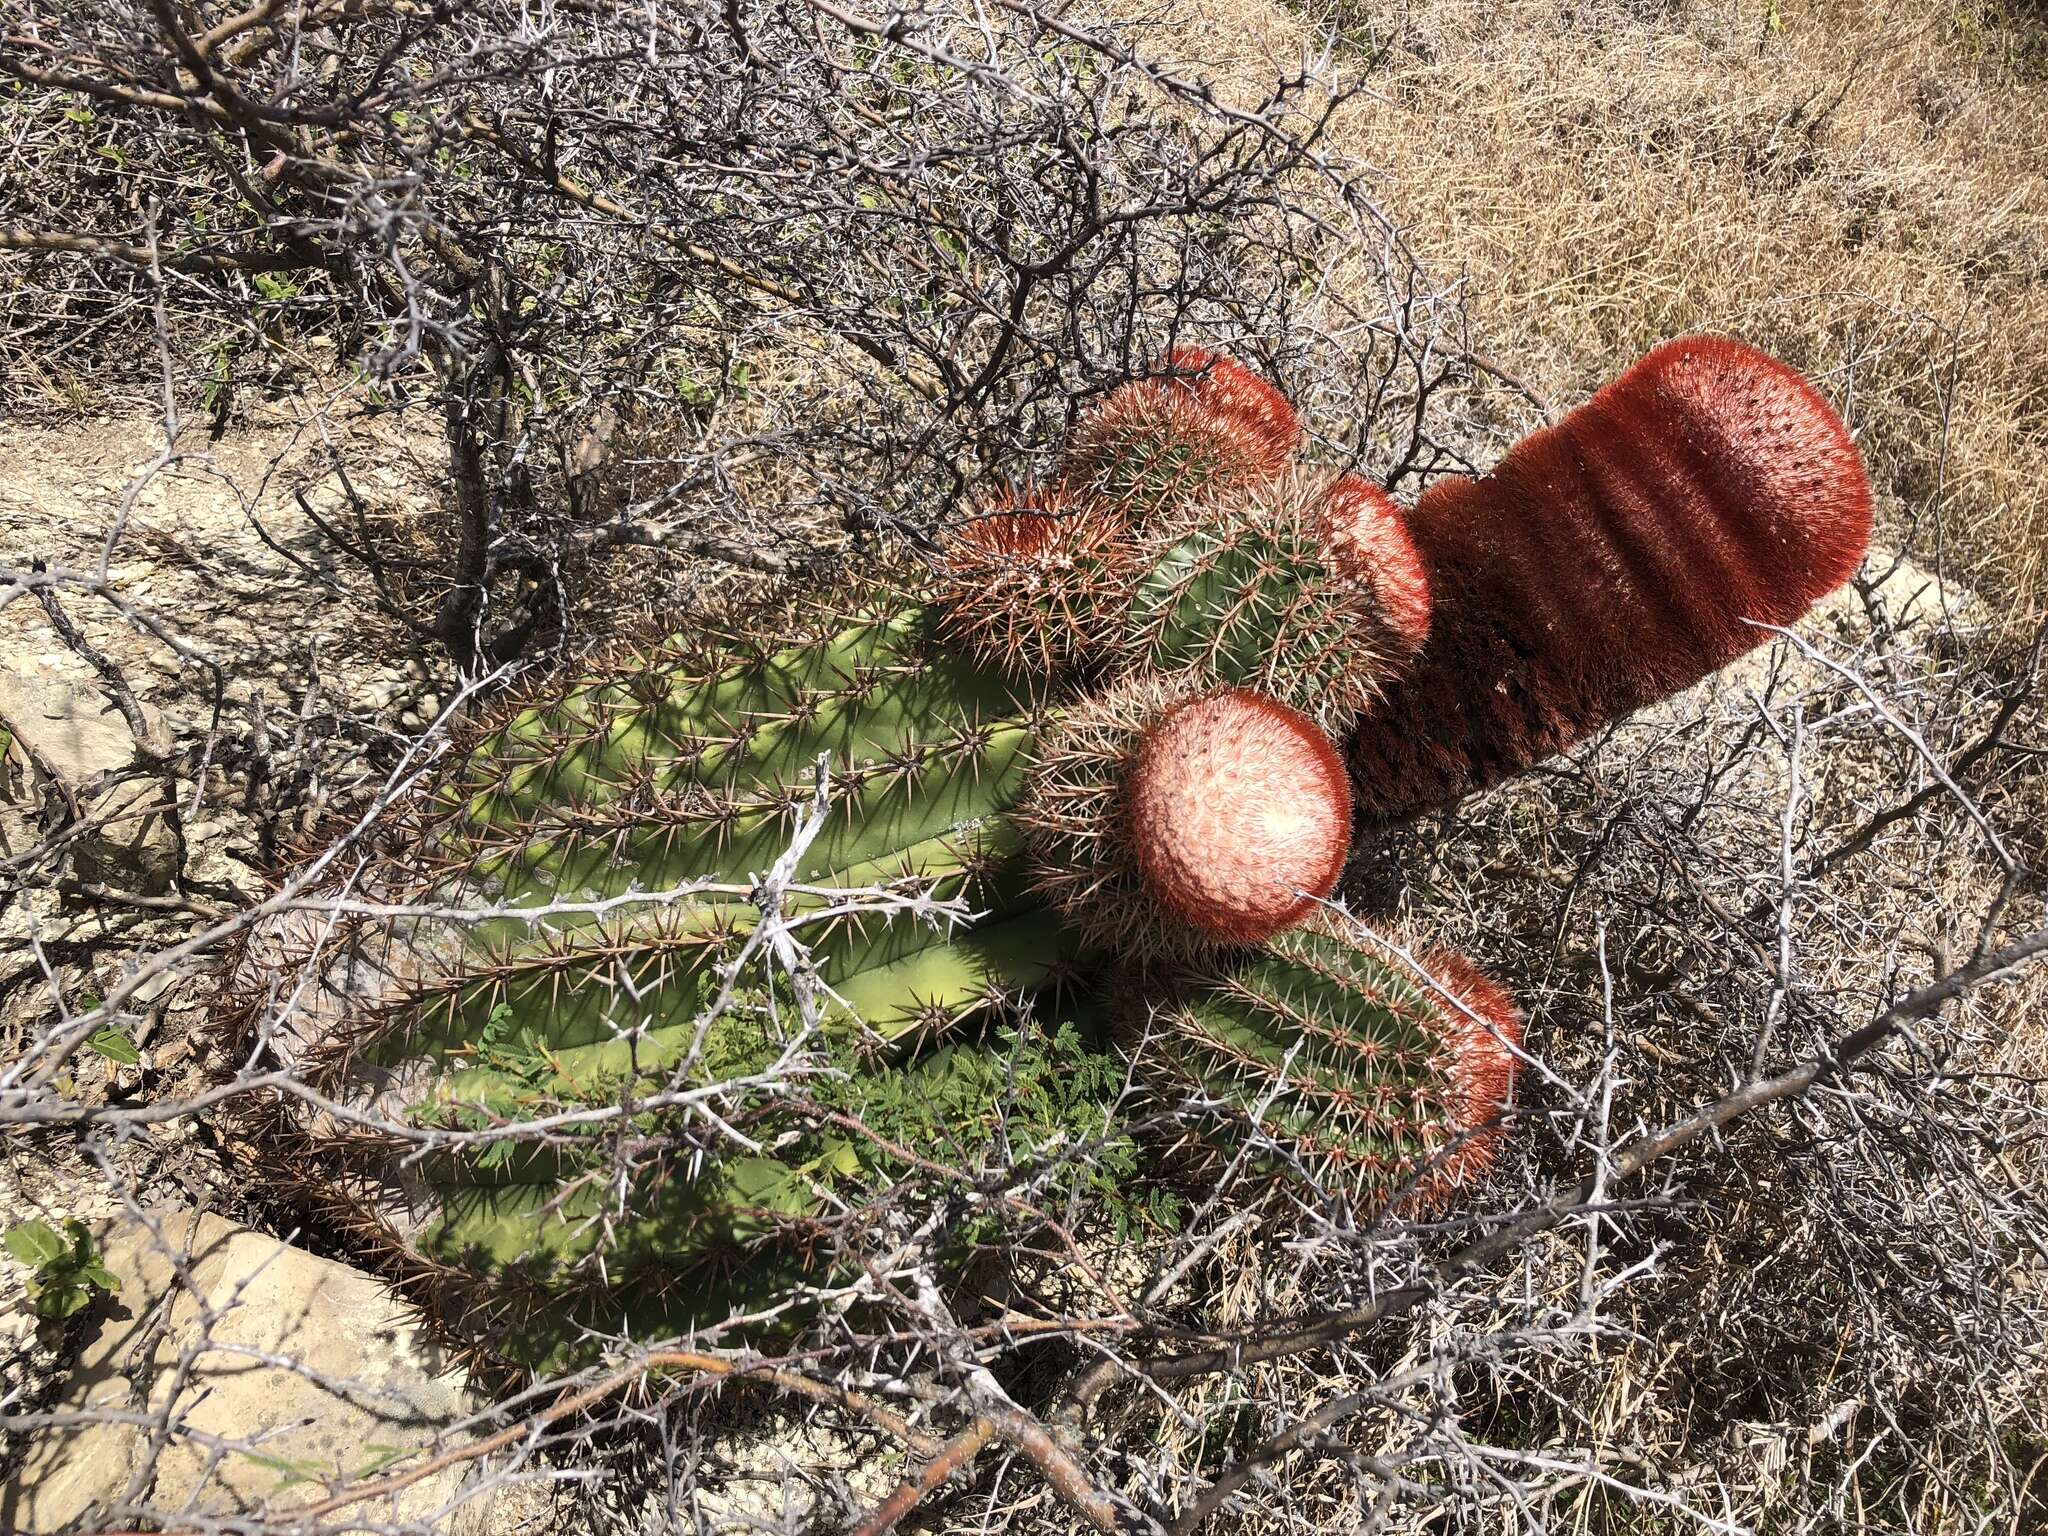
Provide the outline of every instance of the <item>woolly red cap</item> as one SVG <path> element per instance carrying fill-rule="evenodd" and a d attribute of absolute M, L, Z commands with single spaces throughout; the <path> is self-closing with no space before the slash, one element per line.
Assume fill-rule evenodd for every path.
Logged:
<path fill-rule="evenodd" d="M 1767 638 L 1750 629 L 1723 628 L 1713 620 L 1724 614 L 1785 625 L 1854 574 L 1866 550 L 1872 521 L 1871 487 L 1849 430 L 1823 396 L 1795 369 L 1744 343 L 1721 337 L 1689 336 L 1658 346 L 1561 424 L 1586 486 L 1624 521 L 1634 520 L 1638 567 L 1675 577 L 1694 633 L 1726 640 L 1686 658 L 1685 666 L 1716 665 Z"/>
<path fill-rule="evenodd" d="M 1344 766 L 1331 744 L 1309 718 L 1263 695 L 1235 687 L 1206 695 L 1169 709 L 1146 733 L 1130 771 L 1127 805 L 1130 846 L 1148 890 L 1162 908 L 1205 935 L 1220 942 L 1257 943 L 1299 920 L 1334 888 L 1349 849 L 1350 793 Z"/>
<path fill-rule="evenodd" d="M 1401 510 L 1383 490 L 1357 475 L 1345 475 L 1331 485 L 1324 495 L 1325 545 L 1338 572 L 1369 587 L 1376 597 L 1391 637 L 1410 656 L 1421 649 L 1428 636 L 1433 605 L 1428 577 Z"/>

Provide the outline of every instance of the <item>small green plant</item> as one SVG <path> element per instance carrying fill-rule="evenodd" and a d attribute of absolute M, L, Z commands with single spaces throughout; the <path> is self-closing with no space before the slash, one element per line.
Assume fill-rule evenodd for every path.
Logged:
<path fill-rule="evenodd" d="M 16 1224 L 5 1233 L 4 1246 L 13 1257 L 31 1269 L 26 1288 L 34 1311 L 39 1318 L 61 1321 L 87 1308 L 95 1291 L 114 1293 L 120 1285 L 116 1276 L 106 1268 L 88 1227 L 77 1218 L 66 1218 L 62 1235 L 40 1219 L 32 1219 Z"/>

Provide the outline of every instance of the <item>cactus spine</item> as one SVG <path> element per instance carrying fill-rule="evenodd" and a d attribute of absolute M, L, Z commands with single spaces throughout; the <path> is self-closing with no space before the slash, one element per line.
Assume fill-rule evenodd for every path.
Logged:
<path fill-rule="evenodd" d="M 1448 998 L 1376 952 L 1344 918 L 1322 913 L 1306 925 L 1275 935 L 1258 954 L 1195 971 L 1151 1014 L 1144 1062 L 1162 1092 L 1225 1106 L 1225 1116 L 1198 1121 L 1204 1135 L 1228 1151 L 1255 1122 L 1259 1138 L 1279 1150 L 1278 1167 L 1299 1166 L 1324 1185 L 1374 1205 L 1405 1189 L 1418 1208 L 1434 1207 L 1489 1166 L 1512 1091 L 1521 1024 L 1507 998 L 1460 957 L 1442 952 L 1424 958 L 1423 968 L 1451 994 Z"/>
<path fill-rule="evenodd" d="M 1349 844 L 1349 798 L 1342 761 L 1312 722 L 1272 700 L 1237 688 L 1196 693 L 1188 679 L 1141 677 L 1077 705 L 1046 733 L 1030 788 L 1016 815 L 1033 860 L 1035 886 L 1090 947 L 1125 954 L 1191 953 L 1207 946 L 1254 944 L 1305 913 L 1336 884 Z"/>
<path fill-rule="evenodd" d="M 1145 540 L 1120 646 L 1120 663 L 1126 672 L 1190 673 L 1200 678 L 1253 688 L 1316 718 L 1326 729 L 1339 729 L 1377 702 L 1390 680 L 1413 656 L 1427 627 L 1427 604 L 1413 595 L 1422 586 L 1399 517 L 1388 501 L 1346 481 L 1330 485 L 1297 474 L 1234 496 L 1196 501 L 1161 514 Z"/>

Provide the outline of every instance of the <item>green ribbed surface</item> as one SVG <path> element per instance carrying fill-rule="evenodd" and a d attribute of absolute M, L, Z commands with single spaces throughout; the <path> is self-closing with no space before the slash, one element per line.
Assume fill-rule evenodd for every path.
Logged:
<path fill-rule="evenodd" d="M 1206 680 L 1253 688 L 1327 724 L 1339 722 L 1377 700 L 1392 670 L 1377 640 L 1377 606 L 1372 596 L 1328 569 L 1312 519 L 1282 500 L 1280 496 L 1236 502 L 1176 520 L 1174 530 L 1160 538 L 1128 608 L 1121 655 L 1129 672 L 1198 673 Z"/>
<path fill-rule="evenodd" d="M 1030 891 L 1010 810 L 1023 787 L 1041 708 L 1027 685 L 931 644 L 929 615 L 915 610 L 845 625 L 774 653 L 709 665 L 667 645 L 616 661 L 598 681 L 526 709 L 484 737 L 434 798 L 421 840 L 423 873 L 457 902 L 539 907 L 711 884 L 725 888 L 532 921 L 509 915 L 477 924 L 358 1043 L 362 1056 L 400 1072 L 415 1121 L 466 1131 L 679 1095 L 684 1101 L 563 1128 L 547 1142 L 497 1142 L 437 1153 L 416 1169 L 434 1195 L 434 1216 L 413 1243 L 418 1261 L 445 1271 L 441 1295 L 502 1353 L 539 1365 L 573 1356 L 573 1324 L 663 1331 L 762 1307 L 831 1266 L 819 1219 L 888 1188 L 876 1147 L 788 1107 L 789 1076 L 772 1092 L 725 1091 L 693 1113 L 691 1090 L 768 1073 L 798 1017 L 787 978 L 761 957 L 735 980 L 735 1005 L 714 1025 L 705 1016 L 760 915 L 751 897 L 809 813 L 819 757 L 829 760 L 832 808 L 798 863 L 787 909 L 814 961 L 823 1033 L 793 1091 L 858 1118 L 916 1104 L 959 1140 L 951 1149 L 920 1130 L 919 1152 L 970 1164 L 988 1151 L 993 1126 L 1043 1085 L 1015 1075 L 980 1039 L 1000 1020 L 1013 1040 L 1031 1036 L 1023 1001 L 1066 972 L 1072 945 Z M 835 913 L 839 892 L 876 884 L 966 903 L 975 920 L 952 931 L 908 914 Z M 624 1198 L 610 1175 L 620 1133 L 638 1144 Z"/>
<path fill-rule="evenodd" d="M 1451 1121 L 1442 1045 L 1446 1031 L 1442 1004 L 1416 980 L 1352 942 L 1315 929 L 1293 929 L 1274 937 L 1253 958 L 1198 979 L 1169 1013 L 1159 1055 L 1169 1060 L 1168 1081 L 1192 1095 L 1220 1101 L 1240 1121 L 1256 1119 L 1264 1133 L 1332 1182 L 1383 1195 L 1442 1139 L 1442 1128 Z"/>

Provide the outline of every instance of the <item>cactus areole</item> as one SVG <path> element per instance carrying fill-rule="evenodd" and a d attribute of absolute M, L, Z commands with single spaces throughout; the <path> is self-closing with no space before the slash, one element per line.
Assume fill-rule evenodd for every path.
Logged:
<path fill-rule="evenodd" d="M 1300 919 L 1334 888 L 1350 843 L 1350 795 L 1341 759 L 1313 722 L 1283 704 L 1245 689 L 1232 687 L 1170 708 L 1146 734 L 1129 774 L 1128 835 L 1141 876 L 1160 905 L 1201 933 L 1224 943 L 1257 943 Z"/>

